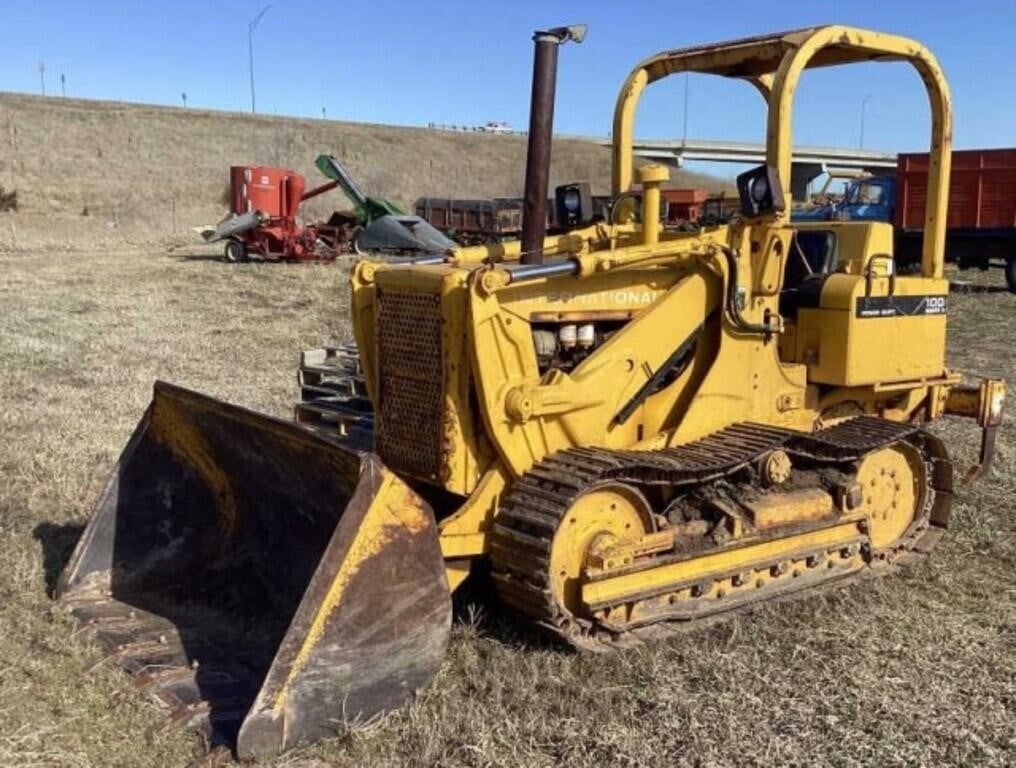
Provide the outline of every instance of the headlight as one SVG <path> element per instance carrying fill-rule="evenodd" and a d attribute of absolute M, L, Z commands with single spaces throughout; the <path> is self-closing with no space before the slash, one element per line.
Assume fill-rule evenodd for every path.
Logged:
<path fill-rule="evenodd" d="M 554 192 L 554 215 L 556 225 L 560 227 L 575 227 L 591 221 L 593 217 L 591 202 L 592 198 L 590 186 L 585 182 L 557 185 Z"/>
<path fill-rule="evenodd" d="M 786 210 L 786 204 L 783 194 L 779 177 L 775 168 L 767 165 L 760 165 L 737 176 L 736 181 L 742 216 L 751 217 L 763 216 Z"/>

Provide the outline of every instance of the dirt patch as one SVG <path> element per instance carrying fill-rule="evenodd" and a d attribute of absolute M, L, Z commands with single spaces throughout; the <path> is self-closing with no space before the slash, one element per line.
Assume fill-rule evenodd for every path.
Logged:
<path fill-rule="evenodd" d="M 291 766 L 820 765 L 1007 765 L 1016 759 L 1016 427 L 1011 418 L 1000 432 L 998 461 L 992 477 L 959 491 L 952 528 L 931 559 L 889 578 L 775 606 L 672 641 L 604 656 L 580 656 L 548 646 L 486 608 L 464 606 L 443 670 L 410 708 L 269 765 Z M 198 752 L 195 736 L 156 729 L 163 714 L 134 689 L 128 676 L 112 666 L 96 665 L 100 651 L 58 613 L 47 595 L 109 470 L 150 398 L 152 381 L 160 377 L 284 418 L 297 395 L 294 372 L 300 350 L 331 338 L 348 338 L 346 271 L 340 266 L 235 264 L 142 251 L 97 253 L 81 259 L 47 252 L 0 256 L 0 473 L 0 766 L 182 766 Z M 993 292 L 956 295 L 950 299 L 950 362 L 958 368 L 1016 379 L 1016 355 L 1009 336 L 1016 296 Z M 975 458 L 977 435 L 969 423 L 950 420 L 939 426 L 962 472 Z"/>
<path fill-rule="evenodd" d="M 18 195 L 16 190 L 8 190 L 1 186 L 0 187 L 0 212 L 18 211 Z"/>

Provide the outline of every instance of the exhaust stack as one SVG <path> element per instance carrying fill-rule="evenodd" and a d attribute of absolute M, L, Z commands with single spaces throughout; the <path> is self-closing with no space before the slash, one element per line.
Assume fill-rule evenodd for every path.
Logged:
<path fill-rule="evenodd" d="M 524 264 L 543 264 L 543 243 L 546 231 L 548 192 L 558 50 L 560 45 L 570 40 L 581 44 L 586 34 L 586 25 L 574 25 L 534 32 L 534 61 L 524 198 L 521 252 L 520 262 Z"/>

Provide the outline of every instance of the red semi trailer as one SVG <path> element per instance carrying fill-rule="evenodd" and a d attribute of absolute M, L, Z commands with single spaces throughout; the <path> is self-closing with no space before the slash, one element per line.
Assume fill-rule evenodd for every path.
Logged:
<path fill-rule="evenodd" d="M 963 269 L 972 267 L 987 269 L 991 266 L 1004 266 L 1007 284 L 1016 293 L 1016 148 L 977 150 L 957 150 L 953 152 L 947 223 L 947 257 Z M 897 258 L 903 261 L 919 260 L 927 193 L 928 157 L 926 153 L 899 155 L 896 178 L 894 223 L 897 234 Z"/>

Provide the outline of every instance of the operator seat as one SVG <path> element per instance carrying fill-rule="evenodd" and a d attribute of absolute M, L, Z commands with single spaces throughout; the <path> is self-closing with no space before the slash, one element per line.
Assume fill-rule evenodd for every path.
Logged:
<path fill-rule="evenodd" d="M 838 263 L 836 236 L 833 231 L 811 230 L 795 230 L 784 274 L 783 286 L 781 290 L 779 307 L 780 315 L 787 320 L 795 320 L 800 308 L 818 308 L 823 284 L 826 278 L 835 271 Z"/>

